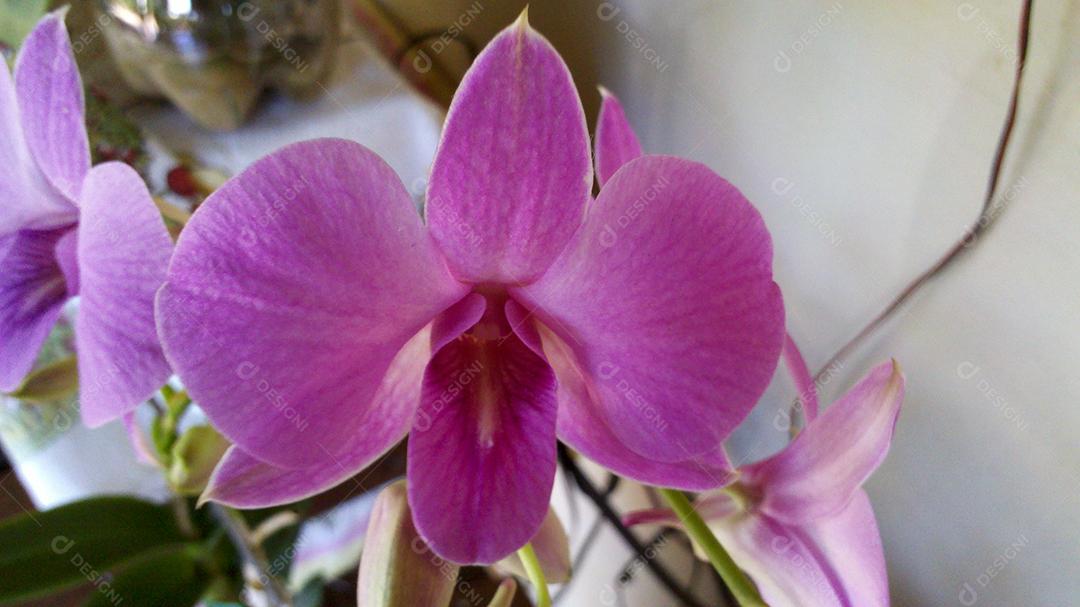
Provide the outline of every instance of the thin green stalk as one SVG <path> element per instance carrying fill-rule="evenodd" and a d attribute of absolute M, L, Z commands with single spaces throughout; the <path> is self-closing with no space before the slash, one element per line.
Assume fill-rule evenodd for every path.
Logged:
<path fill-rule="evenodd" d="M 681 521 L 688 535 L 698 544 L 708 557 L 711 563 L 731 591 L 739 605 L 743 607 L 767 607 L 754 585 L 739 568 L 716 538 L 683 492 L 677 490 L 660 488 L 659 491 L 672 508 Z"/>
<path fill-rule="evenodd" d="M 537 607 L 551 607 L 551 602 L 548 587 L 544 574 L 536 554 L 530 543 L 526 543 L 517 553 L 532 584 L 537 590 Z"/>

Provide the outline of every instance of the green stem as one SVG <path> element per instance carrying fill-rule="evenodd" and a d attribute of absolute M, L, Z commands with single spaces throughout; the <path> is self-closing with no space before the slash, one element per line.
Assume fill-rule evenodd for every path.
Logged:
<path fill-rule="evenodd" d="M 746 607 L 767 607 L 754 585 L 739 568 L 716 538 L 683 492 L 677 490 L 660 488 L 659 491 L 678 516 L 689 536 L 698 544 L 708 557 L 711 563 L 731 591 L 739 605 Z"/>
<path fill-rule="evenodd" d="M 537 590 L 537 607 L 550 607 L 551 603 L 549 592 L 545 577 L 536 554 L 530 543 L 526 543 L 517 553 L 531 582 Z"/>

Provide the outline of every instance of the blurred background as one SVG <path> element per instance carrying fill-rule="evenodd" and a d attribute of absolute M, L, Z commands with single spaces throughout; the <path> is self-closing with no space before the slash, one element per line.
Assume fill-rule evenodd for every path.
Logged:
<path fill-rule="evenodd" d="M 784 291 L 789 328 L 815 371 L 969 229 L 978 216 L 1013 84 L 1021 3 L 1012 1 L 865 3 L 831 0 L 796 3 L 599 1 L 532 1 L 528 17 L 567 60 L 593 125 L 601 84 L 619 96 L 647 151 L 699 159 L 739 187 L 759 207 L 774 238 L 776 278 Z M 991 226 L 860 346 L 829 367 L 823 403 L 842 393 L 875 362 L 895 356 L 906 372 L 909 389 L 889 458 L 867 485 L 880 522 L 895 605 L 1067 605 L 1080 595 L 1080 372 L 1080 89 L 1080 1 L 1048 0 L 1034 4 L 1030 46 L 1013 140 L 1006 157 Z M 387 158 L 419 201 L 447 99 L 475 52 L 522 11 L 524 2 L 406 0 L 268 3 L 132 2 L 75 2 L 67 23 L 83 73 L 104 102 L 143 129 L 144 141 L 109 126 L 96 153 L 139 153 L 145 172 L 167 199 L 196 205 L 201 191 L 285 143 L 326 134 L 355 139 Z M 127 449 L 121 428 L 66 430 L 46 447 L 27 448 L 9 419 L 0 434 L 18 475 L 0 472 L 0 513 L 50 506 L 96 491 L 156 492 L 154 476 L 73 461 L 90 448 Z M 595 511 L 559 490 L 556 500 L 576 553 L 589 546 L 561 605 L 678 605 L 608 526 L 594 527 Z M 732 443 L 735 460 L 762 458 L 784 445 L 793 387 L 778 378 Z M 11 48 L 37 17 L 19 19 L 36 3 L 7 2 L 1 38 Z M 663 545 L 664 559 L 689 582 L 684 545 Z M 633 487 L 619 487 L 611 498 L 622 507 L 649 499 Z M 224 4 L 234 11 L 224 31 L 208 24 Z M 199 28 L 183 21 L 202 9 Z"/>

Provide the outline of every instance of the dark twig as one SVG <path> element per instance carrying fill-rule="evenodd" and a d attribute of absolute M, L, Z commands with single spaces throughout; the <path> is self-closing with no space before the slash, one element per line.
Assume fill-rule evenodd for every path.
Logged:
<path fill-rule="evenodd" d="M 607 497 L 589 480 L 577 465 L 567 448 L 560 443 L 558 452 L 560 464 L 573 479 L 579 488 L 593 503 L 607 522 L 611 525 L 649 570 L 667 589 L 688 607 L 705 607 L 689 591 L 681 586 L 670 572 L 656 559 L 651 559 L 646 556 L 647 548 L 623 523 L 608 501 Z"/>
<path fill-rule="evenodd" d="M 814 376 L 814 381 L 818 381 L 834 363 L 848 356 L 861 342 L 875 331 L 902 305 L 916 292 L 948 266 L 962 253 L 994 222 L 995 216 L 993 203 L 998 190 L 1006 153 L 1015 125 L 1023 73 L 1029 48 L 1030 24 L 1033 0 L 1025 0 L 1022 8 L 1018 46 L 1018 55 L 1011 98 L 1005 121 L 997 146 L 989 179 L 989 183 L 980 213 L 974 224 L 965 233 L 941 258 L 907 285 L 895 299 L 827 361 Z"/>
<path fill-rule="evenodd" d="M 654 534 L 654 536 L 644 544 L 646 555 L 650 553 L 656 554 L 669 538 L 672 533 L 671 528 L 664 528 Z M 638 568 L 639 557 L 634 556 L 625 563 L 618 578 L 620 583 L 629 583 L 634 577 Z"/>

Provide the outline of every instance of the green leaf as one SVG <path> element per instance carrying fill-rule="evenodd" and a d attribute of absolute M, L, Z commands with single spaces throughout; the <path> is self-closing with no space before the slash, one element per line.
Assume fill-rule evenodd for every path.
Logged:
<path fill-rule="evenodd" d="M 0 521 L 0 578 L 0 603 L 40 596 L 67 587 L 99 580 L 108 569 L 155 548 L 184 541 L 170 508 L 129 497 L 99 497 L 76 502 L 42 513 L 28 513 Z"/>
<path fill-rule="evenodd" d="M 294 607 L 319 607 L 323 604 L 324 586 L 324 582 L 320 579 L 316 579 L 311 581 L 300 590 L 293 598 Z"/>
<path fill-rule="evenodd" d="M 23 383 L 11 396 L 17 399 L 38 404 L 45 404 L 52 403 L 75 394 L 78 388 L 78 381 L 77 362 L 75 356 L 68 356 L 37 369 L 26 378 Z"/>
<path fill-rule="evenodd" d="M 209 580 L 198 566 L 196 558 L 197 548 L 191 545 L 173 545 L 147 553 L 126 564 L 111 581 L 95 584 L 95 590 L 82 607 L 117 607 L 121 605 L 167 607 L 191 607 L 199 601 Z"/>

